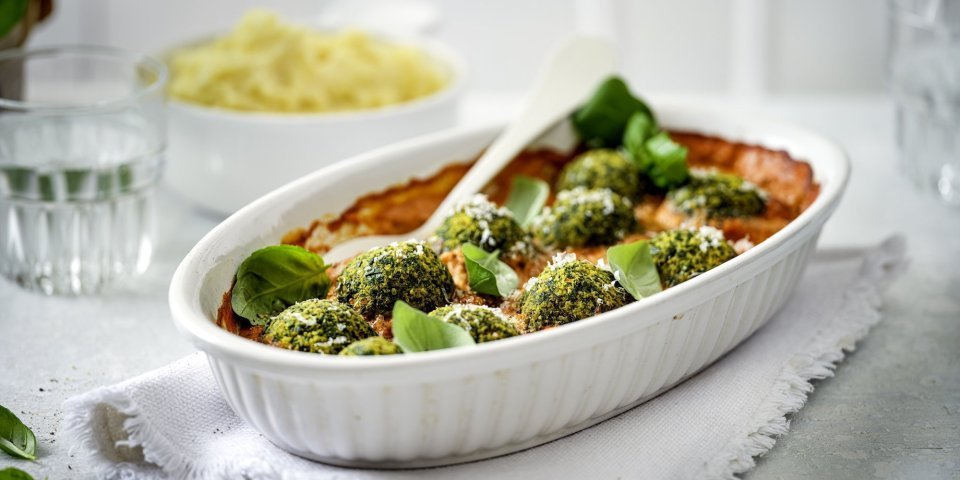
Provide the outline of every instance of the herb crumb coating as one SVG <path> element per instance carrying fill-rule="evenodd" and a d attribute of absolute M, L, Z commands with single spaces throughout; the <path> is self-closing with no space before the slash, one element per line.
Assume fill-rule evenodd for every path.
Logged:
<path fill-rule="evenodd" d="M 310 299 L 292 305 L 271 319 L 264 332 L 264 341 L 269 344 L 286 349 L 325 354 L 336 354 L 351 343 L 364 338 L 376 335 L 361 315 L 348 306 L 331 300 Z"/>
<path fill-rule="evenodd" d="M 533 221 L 531 228 L 535 237 L 543 246 L 555 248 L 575 247 L 614 244 L 638 228 L 632 202 L 628 199 L 608 189 L 587 189 L 583 187 L 576 188 L 559 192 L 553 205 L 544 209 Z"/>
<path fill-rule="evenodd" d="M 726 241 L 722 232 L 716 228 L 705 226 L 698 228 L 683 228 L 659 233 L 650 240 L 650 251 L 664 286 L 669 287 L 677 285 L 720 265 L 726 261 L 736 256 L 734 248 Z"/>
<path fill-rule="evenodd" d="M 510 319 L 497 309 L 481 305 L 463 304 L 456 304 L 439 308 L 430 313 L 431 316 L 461 327 L 469 333 L 477 343 L 482 343 L 515 336 L 520 334 Z"/>
<path fill-rule="evenodd" d="M 509 210 L 503 207 L 499 207 L 482 194 L 477 194 L 456 205 L 452 214 L 446 218 L 436 233 L 442 244 L 443 251 L 455 250 L 465 243 L 471 243 L 489 252 L 496 250 L 509 252 L 525 245 L 527 235 Z"/>
<path fill-rule="evenodd" d="M 529 280 L 520 299 L 520 312 L 525 316 L 528 331 L 535 331 L 576 321 L 618 308 L 629 303 L 631 298 L 628 292 L 616 282 L 613 273 L 601 267 L 582 260 L 577 260 L 572 253 L 562 253 L 556 255 L 551 263 L 540 275 Z"/>
<path fill-rule="evenodd" d="M 676 209 L 689 215 L 702 215 L 709 219 L 716 218 L 743 217 L 762 214 L 766 206 L 766 193 L 753 184 L 740 177 L 730 174 L 715 172 L 694 171 L 688 184 L 668 193 L 668 198 Z"/>
<path fill-rule="evenodd" d="M 396 300 L 402 300 L 417 309 L 428 311 L 447 304 L 453 293 L 454 283 L 449 271 L 436 253 L 424 241 L 408 240 L 373 249 L 357 256 L 346 265 L 339 277 L 336 291 L 338 301 L 351 306 L 365 317 L 371 318 L 377 315 L 390 315 Z"/>
<path fill-rule="evenodd" d="M 631 199 L 637 199 L 641 191 L 641 174 L 638 168 L 633 162 L 617 151 L 612 149 L 593 149 L 579 155 L 563 168 L 556 185 L 557 191 L 570 190 L 580 186 L 589 189 L 608 189 L 621 196 Z"/>
<path fill-rule="evenodd" d="M 402 354 L 402 350 L 394 343 L 380 336 L 371 337 L 356 341 L 352 343 L 339 352 L 339 356 L 366 356 L 389 355 Z"/>

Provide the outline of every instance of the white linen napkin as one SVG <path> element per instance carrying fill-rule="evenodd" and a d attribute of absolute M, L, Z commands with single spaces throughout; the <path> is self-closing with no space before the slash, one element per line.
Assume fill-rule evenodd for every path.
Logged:
<path fill-rule="evenodd" d="M 792 298 L 770 322 L 728 355 L 686 382 L 638 407 L 581 432 L 529 450 L 489 460 L 442 468 L 396 471 L 346 469 L 313 462 L 285 453 L 239 419 L 222 399 L 203 355 L 198 352 L 163 368 L 71 398 L 65 404 L 64 432 L 87 456 L 96 475 L 107 478 L 288 479 L 311 478 L 350 479 L 405 478 L 732 478 L 754 466 L 754 457 L 769 450 L 790 425 L 785 415 L 800 410 L 813 387 L 809 380 L 831 376 L 835 365 L 880 318 L 881 294 L 906 265 L 904 239 L 898 235 L 869 250 L 824 250 L 817 252 Z"/>

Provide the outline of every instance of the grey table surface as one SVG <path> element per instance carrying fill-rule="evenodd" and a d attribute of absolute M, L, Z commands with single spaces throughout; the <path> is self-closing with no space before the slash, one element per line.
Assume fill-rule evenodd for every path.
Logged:
<path fill-rule="evenodd" d="M 791 429 L 746 477 L 750 478 L 960 478 L 960 210 L 950 210 L 915 192 L 895 169 L 893 109 L 884 98 L 774 98 L 748 108 L 812 127 L 836 139 L 850 154 L 855 171 L 845 198 L 821 237 L 820 247 L 872 245 L 896 231 L 907 235 L 912 266 L 887 294 L 883 320 L 837 368 L 836 377 L 817 382 L 806 406 L 791 418 Z M 101 295 L 83 298 L 49 298 L 25 291 L 0 278 L 0 403 L 12 410 L 37 433 L 39 458 L 34 464 L 0 455 L 0 468 L 12 464 L 40 478 L 86 478 L 91 476 L 75 450 L 59 434 L 62 402 L 68 397 L 166 364 L 194 350 L 172 326 L 166 300 L 168 282 L 180 259 L 219 219 L 196 212 L 172 195 L 161 195 L 160 240 L 153 265 L 144 276 L 119 283 Z M 499 106 L 511 104 L 510 100 L 473 97 L 465 106 L 465 122 L 504 115 Z M 730 105 L 721 98 L 717 105 Z"/>

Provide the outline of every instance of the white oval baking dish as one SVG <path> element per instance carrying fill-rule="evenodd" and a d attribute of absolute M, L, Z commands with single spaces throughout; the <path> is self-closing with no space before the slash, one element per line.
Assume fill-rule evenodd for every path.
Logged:
<path fill-rule="evenodd" d="M 492 140 L 498 128 L 473 128 L 424 137 L 362 155 L 318 171 L 266 195 L 224 221 L 195 246 L 176 271 L 170 289 L 171 310 L 178 329 L 205 353 L 225 398 L 236 413 L 282 449 L 301 456 L 333 464 L 387 468 L 432 466 L 474 460 L 521 450 L 580 430 L 642 403 L 707 366 L 753 333 L 781 307 L 802 273 L 822 226 L 838 204 L 850 170 L 844 153 L 834 143 L 806 130 L 766 120 L 703 110 L 691 103 L 676 102 L 655 105 L 659 119 L 669 128 L 693 131 L 784 150 L 811 164 L 822 190 L 814 203 L 784 229 L 746 253 L 690 281 L 617 310 L 558 328 L 477 346 L 392 357 L 343 358 L 290 351 L 252 342 L 216 327 L 215 313 L 239 263 L 256 248 L 278 243 L 282 234 L 327 213 L 339 213 L 363 193 L 378 191 L 409 178 L 434 172 L 446 163 L 473 158 Z M 551 133 L 554 142 L 572 144 L 570 129 L 558 128 Z"/>

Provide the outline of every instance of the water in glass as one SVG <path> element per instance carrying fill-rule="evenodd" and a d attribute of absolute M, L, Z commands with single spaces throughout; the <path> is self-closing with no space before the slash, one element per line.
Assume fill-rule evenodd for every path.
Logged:
<path fill-rule="evenodd" d="M 892 35 L 889 79 L 895 103 L 898 155 L 902 170 L 921 190 L 932 192 L 948 205 L 960 207 L 960 0 L 894 0 L 892 4 Z"/>
<path fill-rule="evenodd" d="M 162 91 L 138 93 L 137 84 L 143 84 L 145 71 L 136 65 L 123 67 L 130 57 L 111 58 L 111 51 L 48 53 L 47 64 L 39 67 L 34 78 L 27 67 L 23 75 L 25 87 L 16 95 L 31 101 L 20 100 L 0 106 L 0 273 L 22 286 L 49 294 L 77 294 L 97 292 L 114 279 L 143 272 L 149 264 L 154 247 L 154 192 L 162 170 L 164 143 L 162 116 Z M 57 56 L 69 57 L 74 66 L 85 66 L 87 70 L 53 66 Z M 105 91 L 131 90 L 126 97 L 107 97 L 101 103 L 95 100 Z M 58 69 L 66 75 L 50 80 L 43 72 Z M 31 83 L 43 83 L 46 79 L 57 85 L 40 85 L 31 92 Z M 62 104 L 64 98 L 82 101 Z M 96 60 L 83 59 L 84 55 L 93 55 Z M 10 96 L 10 88 L 0 94 Z M 118 73 L 120 80 L 108 77 Z"/>

